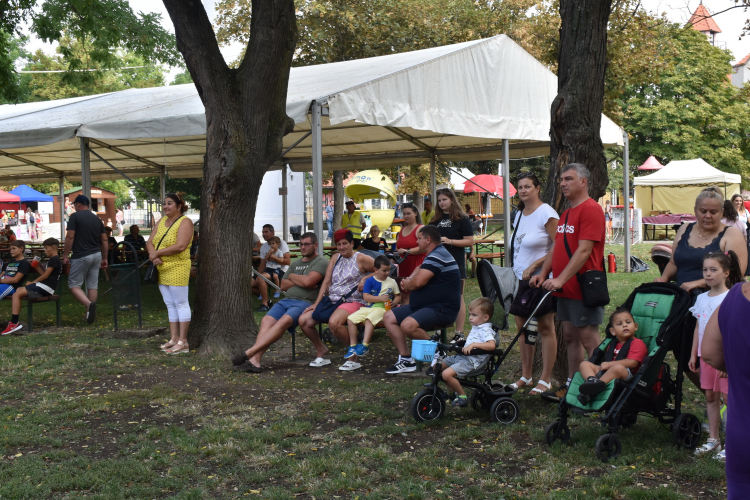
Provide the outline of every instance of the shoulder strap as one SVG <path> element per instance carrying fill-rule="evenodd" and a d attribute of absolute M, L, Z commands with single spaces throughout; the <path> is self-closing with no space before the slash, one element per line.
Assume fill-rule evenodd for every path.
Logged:
<path fill-rule="evenodd" d="M 510 248 L 510 255 L 509 259 L 511 269 L 514 265 L 514 245 L 516 237 L 517 230 L 523 215 L 523 210 L 519 210 L 519 216 L 518 221 L 515 226 L 513 230 Z"/>
<path fill-rule="evenodd" d="M 617 341 L 618 342 L 616 337 L 610 341 L 605 354 L 605 361 L 609 362 L 613 361 L 615 348 L 616 348 Z"/>
<path fill-rule="evenodd" d="M 157 245 L 156 249 L 158 250 L 159 249 L 162 242 L 171 229 L 183 216 L 182 214 L 181 216 L 177 218 L 173 224 L 171 226 L 167 227 L 167 229 Z M 166 221 L 165 223 L 165 228 L 166 226 Z"/>
<path fill-rule="evenodd" d="M 570 208 L 566 213 L 566 217 L 563 228 L 564 242 L 565 249 L 568 255 L 569 259 L 572 259 L 572 254 L 571 250 L 567 241 L 567 224 Z"/>
<path fill-rule="evenodd" d="M 626 359 L 628 353 L 633 339 L 628 339 L 624 344 L 618 353 L 616 360 L 621 360 Z"/>

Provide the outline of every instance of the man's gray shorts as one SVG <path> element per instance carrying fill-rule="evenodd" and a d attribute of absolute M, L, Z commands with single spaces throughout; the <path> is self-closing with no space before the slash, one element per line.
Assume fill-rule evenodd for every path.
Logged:
<path fill-rule="evenodd" d="M 81 288 L 85 280 L 86 290 L 98 289 L 98 283 L 99 271 L 102 260 L 102 256 L 100 252 L 97 253 L 82 257 L 70 260 L 70 270 L 68 278 L 68 282 L 69 288 Z"/>
<path fill-rule="evenodd" d="M 588 308 L 584 306 L 582 300 L 570 299 L 571 298 L 558 297 L 557 308 L 557 320 L 562 321 L 568 321 L 574 326 L 579 328 L 591 325 L 599 326 L 603 323 L 604 307 Z"/>
<path fill-rule="evenodd" d="M 447 357 L 442 360 L 443 367 L 445 368 L 449 366 L 456 372 L 457 377 L 464 377 L 471 372 L 475 370 L 473 363 L 469 360 L 467 356 L 456 355 Z"/>

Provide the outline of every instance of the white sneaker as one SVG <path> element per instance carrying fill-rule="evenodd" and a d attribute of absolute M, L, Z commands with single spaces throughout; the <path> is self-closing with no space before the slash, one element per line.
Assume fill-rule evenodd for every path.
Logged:
<path fill-rule="evenodd" d="M 724 449 L 720 451 L 712 458 L 725 462 L 726 460 L 725 449 Z"/>
<path fill-rule="evenodd" d="M 719 439 L 715 439 L 709 438 L 705 444 L 695 450 L 695 455 L 702 455 L 713 452 L 716 453 L 720 452 L 722 449 Z"/>
<path fill-rule="evenodd" d="M 339 367 L 339 370 L 344 371 L 353 371 L 358 369 L 362 367 L 363 366 L 359 363 L 354 361 L 348 361 L 343 364 L 343 365 Z"/>

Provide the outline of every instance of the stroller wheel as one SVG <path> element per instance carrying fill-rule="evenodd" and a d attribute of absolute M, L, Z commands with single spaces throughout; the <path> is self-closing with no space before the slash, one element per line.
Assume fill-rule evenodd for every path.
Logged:
<path fill-rule="evenodd" d="M 507 424 L 513 423 L 519 419 L 520 413 L 520 409 L 517 402 L 510 398 L 506 397 L 502 397 L 493 402 L 490 408 L 490 416 L 492 421 Z"/>
<path fill-rule="evenodd" d="M 414 419 L 418 422 L 424 422 L 439 419 L 445 414 L 446 404 L 439 392 L 436 396 L 432 389 L 427 389 L 420 392 L 412 399 L 411 406 L 411 412 Z"/>
<path fill-rule="evenodd" d="M 570 439 L 570 429 L 567 425 L 562 423 L 560 420 L 556 420 L 547 426 L 545 430 L 545 439 L 548 445 L 552 446 L 555 441 L 559 439 L 563 443 L 567 443 Z"/>
<path fill-rule="evenodd" d="M 482 391 L 474 390 L 471 396 L 470 401 L 471 406 L 474 410 L 486 412 L 490 410 L 491 404 L 488 400 L 487 395 Z"/>
<path fill-rule="evenodd" d="M 679 447 L 690 449 L 694 449 L 700 440 L 701 436 L 701 422 L 696 416 L 690 413 L 681 413 L 676 417 L 672 427 L 672 434 Z"/>
<path fill-rule="evenodd" d="M 596 443 L 596 455 L 601 461 L 606 462 L 617 457 L 621 453 L 622 447 L 618 434 L 614 433 L 607 433 L 599 437 Z"/>

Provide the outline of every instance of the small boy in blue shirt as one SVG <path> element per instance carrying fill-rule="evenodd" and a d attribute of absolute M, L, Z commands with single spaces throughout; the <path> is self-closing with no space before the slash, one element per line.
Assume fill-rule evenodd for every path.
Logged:
<path fill-rule="evenodd" d="M 395 280 L 389 277 L 392 262 L 383 254 L 374 259 L 375 274 L 366 280 L 363 289 L 363 298 L 369 306 L 361 308 L 349 316 L 347 321 L 350 340 L 350 345 L 344 357 L 348 361 L 338 368 L 343 371 L 351 371 L 360 368 L 361 364 L 357 362 L 359 356 L 365 355 L 369 350 L 369 345 L 376 325 L 382 321 L 386 311 L 400 302 L 400 291 Z M 358 330 L 356 325 L 364 321 L 364 333 L 362 345 L 357 343 Z"/>

